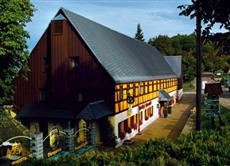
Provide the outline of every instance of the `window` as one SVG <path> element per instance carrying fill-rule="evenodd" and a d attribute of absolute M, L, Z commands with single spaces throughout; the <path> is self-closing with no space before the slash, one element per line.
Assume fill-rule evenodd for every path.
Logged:
<path fill-rule="evenodd" d="M 128 83 L 127 86 L 126 92 L 127 96 L 128 96 L 132 95 L 130 93 L 130 85 Z"/>
<path fill-rule="evenodd" d="M 45 101 L 46 97 L 46 94 L 44 90 L 43 89 L 39 89 L 39 97 L 38 95 L 39 99 L 40 102 Z"/>
<path fill-rule="evenodd" d="M 70 60 L 70 67 L 71 69 L 75 69 L 79 67 L 79 57 L 71 57 Z"/>
<path fill-rule="evenodd" d="M 123 100 L 123 94 L 122 85 L 120 88 L 120 101 Z"/>
<path fill-rule="evenodd" d="M 149 118 L 149 109 L 147 109 L 149 108 L 145 109 L 145 120 L 148 120 Z"/>
<path fill-rule="evenodd" d="M 124 126 L 124 122 L 120 122 L 119 125 L 119 132 L 118 130 L 119 134 L 119 136 L 122 140 L 125 136 L 125 131 Z"/>
<path fill-rule="evenodd" d="M 142 85 L 140 88 L 140 95 L 143 95 L 144 93 L 144 87 Z"/>
<path fill-rule="evenodd" d="M 163 80 L 163 84 L 164 84 L 163 88 L 166 88 L 166 80 Z"/>
<path fill-rule="evenodd" d="M 131 128 L 136 129 L 137 129 L 136 119 L 136 115 L 133 115 L 131 118 Z"/>
<path fill-rule="evenodd" d="M 135 95 L 138 96 L 139 96 L 139 86 L 137 84 L 135 90 Z"/>
<path fill-rule="evenodd" d="M 126 100 L 127 98 L 127 91 L 125 90 L 123 90 L 123 100 Z"/>
<path fill-rule="evenodd" d="M 149 92 L 152 92 L 153 91 L 152 86 L 152 84 L 150 84 L 149 87 Z"/>
<path fill-rule="evenodd" d="M 139 112 L 138 117 L 139 115 L 139 125 L 141 125 L 143 123 L 142 118 L 143 120 L 142 113 L 143 112 Z"/>
<path fill-rule="evenodd" d="M 137 96 L 135 88 L 135 84 L 134 83 L 133 90 L 133 97 Z"/>
<path fill-rule="evenodd" d="M 83 101 L 83 94 L 82 93 L 78 93 L 77 98 L 78 103 L 79 102 Z"/>
<path fill-rule="evenodd" d="M 154 116 L 153 115 L 153 107 L 154 106 L 150 107 L 150 117 Z"/>
<path fill-rule="evenodd" d="M 55 21 L 54 24 L 54 32 L 57 33 L 62 33 L 63 31 L 63 22 L 61 21 Z"/>
<path fill-rule="evenodd" d="M 47 57 L 44 57 L 43 60 L 43 71 L 44 73 L 47 72 L 47 71 L 49 67 L 48 61 Z"/>
<path fill-rule="evenodd" d="M 149 83 L 145 82 L 145 94 L 149 93 L 148 92 L 148 84 Z"/>
<path fill-rule="evenodd" d="M 124 131 L 127 132 L 128 132 L 129 128 L 128 124 L 128 120 L 127 118 L 124 122 Z"/>

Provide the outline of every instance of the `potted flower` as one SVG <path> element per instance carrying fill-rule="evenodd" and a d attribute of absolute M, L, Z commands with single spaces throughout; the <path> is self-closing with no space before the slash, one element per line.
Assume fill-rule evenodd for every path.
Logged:
<path fill-rule="evenodd" d="M 164 117 L 165 118 L 169 117 L 168 116 L 168 111 L 167 107 L 164 107 L 163 111 Z"/>
<path fill-rule="evenodd" d="M 168 106 L 168 114 L 171 114 L 172 112 L 172 107 L 170 106 Z"/>

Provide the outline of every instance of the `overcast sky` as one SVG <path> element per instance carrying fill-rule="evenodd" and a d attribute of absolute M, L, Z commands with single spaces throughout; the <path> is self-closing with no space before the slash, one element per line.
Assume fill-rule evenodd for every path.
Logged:
<path fill-rule="evenodd" d="M 179 16 L 179 9 L 176 7 L 182 4 L 189 4 L 191 0 L 32 0 L 32 2 L 35 6 L 36 10 L 32 19 L 32 22 L 28 24 L 26 28 L 30 33 L 30 38 L 28 41 L 30 51 L 35 45 L 47 27 L 50 21 L 54 16 L 57 12 L 60 7 L 63 7 L 74 12 L 97 22 L 131 37 L 134 37 L 136 31 L 136 27 L 138 23 L 140 23 L 143 31 L 145 40 L 147 41 L 151 38 L 161 34 L 166 35 L 172 36 L 178 34 L 189 34 L 193 32 L 195 27 L 195 20 L 191 20 L 187 17 Z"/>

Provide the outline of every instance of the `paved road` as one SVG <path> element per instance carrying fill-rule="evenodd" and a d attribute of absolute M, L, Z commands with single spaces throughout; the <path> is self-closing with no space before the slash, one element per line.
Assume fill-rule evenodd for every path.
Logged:
<path fill-rule="evenodd" d="M 150 139 L 161 138 L 169 138 L 174 139 L 178 137 L 180 135 L 183 128 L 189 116 L 190 110 L 194 107 L 195 103 L 195 95 L 193 94 L 185 94 L 180 102 L 178 103 L 173 107 L 171 116 L 167 118 L 160 118 L 158 119 L 150 125 L 143 130 L 141 135 L 138 135 L 133 138 L 136 143 L 146 141 Z"/>
<path fill-rule="evenodd" d="M 187 94 L 196 94 L 196 91 L 187 91 L 182 93 L 186 95 Z"/>

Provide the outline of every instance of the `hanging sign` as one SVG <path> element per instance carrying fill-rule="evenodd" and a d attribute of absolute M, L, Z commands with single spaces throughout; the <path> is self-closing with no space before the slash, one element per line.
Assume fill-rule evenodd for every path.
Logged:
<path fill-rule="evenodd" d="M 127 103 L 129 104 L 133 104 L 134 102 L 134 97 L 132 96 L 128 96 L 127 99 Z"/>

